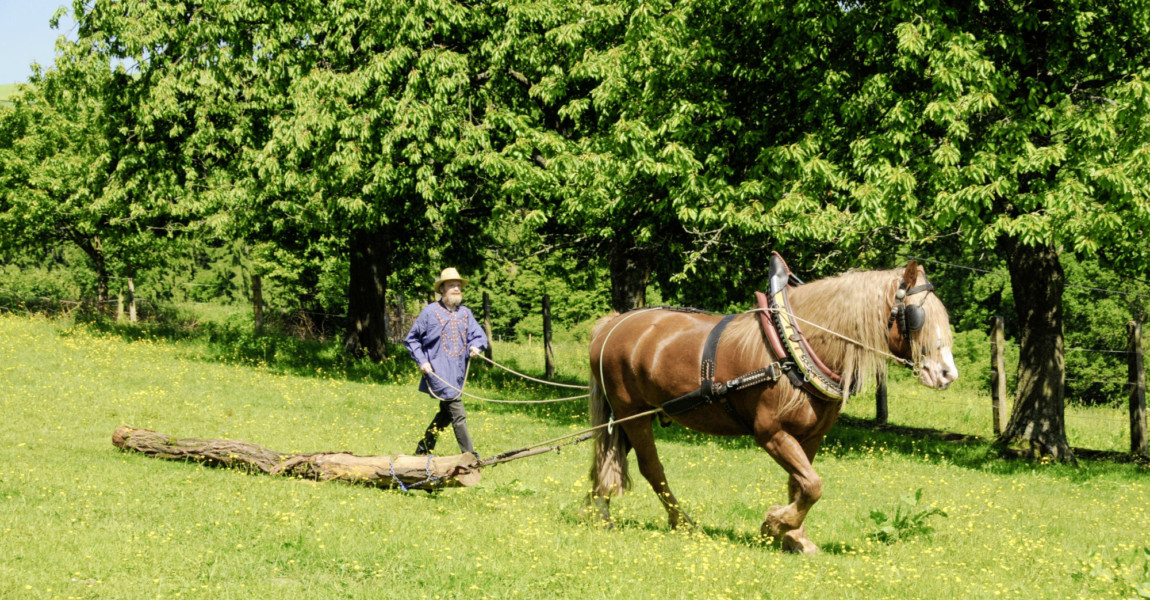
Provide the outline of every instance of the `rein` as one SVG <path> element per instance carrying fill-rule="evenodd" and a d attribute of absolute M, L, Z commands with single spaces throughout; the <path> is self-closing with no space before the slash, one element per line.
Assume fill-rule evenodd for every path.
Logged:
<path fill-rule="evenodd" d="M 433 371 L 430 374 L 443 383 L 444 386 L 457 392 L 461 395 L 485 402 L 507 404 L 536 404 L 560 402 L 584 398 L 588 398 L 591 394 L 586 394 L 575 396 L 560 398 L 540 400 L 524 400 L 520 401 L 492 399 L 475 395 L 456 387 Z M 558 384 L 536 379 L 520 374 L 493 361 L 488 361 L 508 371 L 522 376 L 527 379 L 551 385 L 566 387 L 578 387 L 565 384 Z M 465 387 L 471 363 L 469 359 L 464 376 L 464 385 Z M 431 392 L 429 385 L 429 391 L 433 397 L 442 401 L 443 400 Z"/>
<path fill-rule="evenodd" d="M 662 406 L 616 420 L 613 414 L 606 423 L 512 450 L 506 451 L 487 459 L 480 460 L 475 466 L 480 468 L 548 452 L 589 440 L 595 431 L 602 429 L 612 430 L 615 424 L 648 417 L 659 413 L 673 414 L 666 408 L 670 405 L 676 415 L 706 403 L 721 402 L 730 414 L 732 407 L 722 399 L 727 393 L 778 379 L 781 373 L 781 359 L 762 369 L 748 373 L 727 382 L 713 382 L 713 349 L 708 353 L 705 348 L 703 371 L 707 385 L 685 396 L 669 401 Z M 773 313 L 800 322 L 862 348 L 888 358 L 913 369 L 918 368 L 916 363 L 879 349 L 795 315 L 782 306 L 750 309 L 743 313 Z M 512 404 L 533 404 L 557 402 L 588 398 L 590 394 L 554 399 L 527 401 L 496 400 L 475 395 L 456 387 L 433 371 L 429 374 L 449 388 L 464 396 L 486 402 Z M 637 314 L 654 310 L 679 310 L 685 312 L 709 312 L 677 307 L 656 306 L 627 312 L 607 333 L 600 351 L 600 381 L 603 381 L 603 353 L 610 336 L 623 321 Z M 484 361 L 527 380 L 553 386 L 581 389 L 589 387 L 549 382 L 522 374 L 479 354 Z M 745 430 L 750 430 L 749 424 L 736 413 L 731 415 Z M 715 334 L 705 345 L 716 346 L 721 328 L 716 328 Z M 471 361 L 467 360 L 464 377 L 464 387 L 469 375 Z M 705 358 L 708 354 L 712 357 L 709 365 Z M 681 401 L 678 408 L 672 405 L 677 401 Z M 723 321 L 728 321 L 734 315 L 728 315 Z M 914 288 L 913 292 L 928 291 Z"/>
<path fill-rule="evenodd" d="M 887 351 L 873 347 L 847 336 L 821 326 L 815 323 L 797 316 L 792 313 L 788 313 L 789 317 L 806 325 L 809 325 L 819 330 L 832 335 L 864 349 L 891 359 L 896 362 L 913 369 L 917 366 L 913 361 L 895 355 Z M 744 312 L 748 313 L 763 312 L 776 313 L 780 313 L 785 310 L 781 308 L 771 308 L 756 308 Z"/>

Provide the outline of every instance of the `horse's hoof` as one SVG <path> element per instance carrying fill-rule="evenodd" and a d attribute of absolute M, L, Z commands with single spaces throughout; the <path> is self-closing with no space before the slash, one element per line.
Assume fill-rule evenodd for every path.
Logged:
<path fill-rule="evenodd" d="M 588 510 L 586 509 L 580 512 L 580 518 L 587 523 L 598 526 L 604 529 L 609 530 L 614 528 L 614 522 L 608 514 L 604 514 L 600 511 L 592 509 Z"/>
<path fill-rule="evenodd" d="M 785 534 L 794 528 L 789 526 L 783 522 L 781 515 L 786 506 L 772 506 L 764 517 L 764 520 L 761 526 L 761 535 L 778 541 Z"/>
<path fill-rule="evenodd" d="M 819 548 L 804 535 L 795 535 L 798 530 L 789 532 L 783 536 L 782 549 L 787 552 L 796 554 L 815 555 L 820 552 Z"/>
<path fill-rule="evenodd" d="M 605 529 L 613 529 L 614 525 L 607 507 L 607 502 L 601 499 L 589 498 L 587 502 L 579 513 L 580 518 L 591 523 L 596 523 Z"/>
<path fill-rule="evenodd" d="M 679 513 L 678 518 L 673 518 L 669 519 L 669 527 L 674 530 L 683 529 L 689 531 L 694 531 L 698 525 L 685 513 Z"/>

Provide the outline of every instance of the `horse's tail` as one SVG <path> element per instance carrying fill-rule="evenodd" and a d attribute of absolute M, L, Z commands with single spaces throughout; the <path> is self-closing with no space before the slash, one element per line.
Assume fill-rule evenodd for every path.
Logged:
<path fill-rule="evenodd" d="M 596 497 L 608 497 L 612 495 L 620 495 L 632 485 L 628 472 L 627 454 L 629 450 L 629 442 L 620 427 L 603 427 L 594 431 L 593 445 L 594 453 L 590 476 L 592 483 L 592 495 Z M 599 372 L 594 368 L 603 357 L 592 356 L 591 365 L 589 408 L 592 427 L 602 426 L 608 423 L 612 415 L 612 410 L 599 378 Z M 616 317 L 618 313 L 613 313 L 598 320 L 591 332 L 592 347 L 606 324 Z"/>

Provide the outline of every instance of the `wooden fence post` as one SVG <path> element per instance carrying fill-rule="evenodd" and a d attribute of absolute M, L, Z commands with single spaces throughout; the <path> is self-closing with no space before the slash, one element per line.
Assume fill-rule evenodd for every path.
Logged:
<path fill-rule="evenodd" d="M 483 291 L 483 328 L 488 341 L 487 347 L 484 351 L 485 355 L 488 360 L 493 360 L 493 350 L 492 348 L 494 340 L 492 336 L 490 312 L 491 314 L 490 299 L 489 292 Z"/>
<path fill-rule="evenodd" d="M 137 323 L 137 313 L 133 278 L 127 278 L 128 286 L 129 314 L 129 319 L 131 323 Z"/>
<path fill-rule="evenodd" d="M 263 319 L 262 284 L 262 277 L 258 274 L 252 273 L 251 278 L 252 296 L 254 315 L 254 329 L 257 334 L 262 331 Z"/>
<path fill-rule="evenodd" d="M 1129 384 L 1131 389 L 1129 408 L 1131 431 L 1131 453 L 1135 455 L 1148 456 L 1147 422 L 1145 392 L 1146 384 L 1141 339 L 1142 326 L 1140 322 L 1130 321 L 1127 325 L 1129 344 L 1128 364 Z"/>
<path fill-rule="evenodd" d="M 884 377 L 877 381 L 875 394 L 876 406 L 876 412 L 875 421 L 879 424 L 886 424 L 888 420 L 888 399 L 886 381 Z"/>
<path fill-rule="evenodd" d="M 991 367 L 992 373 L 992 412 L 994 435 L 999 435 L 1006 429 L 1008 416 L 1006 396 L 1007 392 L 1005 364 L 1005 349 L 1004 322 L 1002 317 L 997 316 L 992 318 L 991 346 L 992 352 L 992 363 Z"/>
<path fill-rule="evenodd" d="M 542 298 L 543 318 L 543 330 L 545 361 L 545 378 L 552 379 L 555 374 L 552 344 L 551 317 L 551 312 L 549 295 L 544 294 Z"/>
<path fill-rule="evenodd" d="M 117 311 L 116 322 L 122 322 L 124 317 L 124 300 L 123 287 L 121 284 L 117 297 Z"/>

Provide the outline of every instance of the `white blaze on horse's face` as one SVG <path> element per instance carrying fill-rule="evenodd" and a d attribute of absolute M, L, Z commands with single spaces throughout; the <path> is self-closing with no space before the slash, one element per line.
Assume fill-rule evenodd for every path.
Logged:
<path fill-rule="evenodd" d="M 938 336 L 934 348 L 937 352 L 937 359 L 933 358 L 928 354 L 921 362 L 921 370 L 919 374 L 920 381 L 923 385 L 937 389 L 945 389 L 958 378 L 958 369 L 955 364 L 951 347 L 941 347 L 942 336 L 940 328 L 937 332 Z"/>

